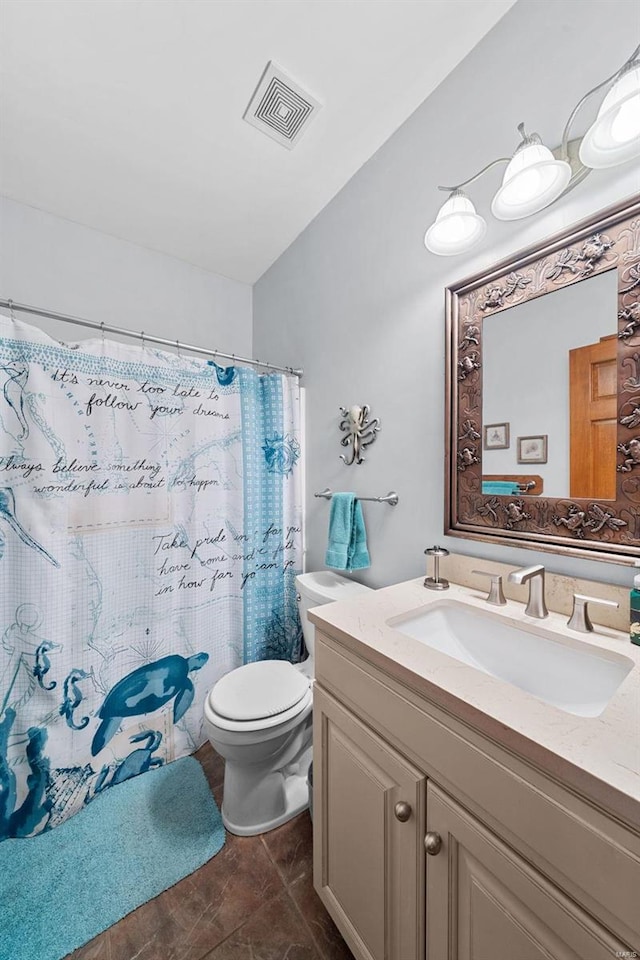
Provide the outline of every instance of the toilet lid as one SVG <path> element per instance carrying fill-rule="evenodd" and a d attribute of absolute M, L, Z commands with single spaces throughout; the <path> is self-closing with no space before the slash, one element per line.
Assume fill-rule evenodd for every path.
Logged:
<path fill-rule="evenodd" d="M 210 705 L 217 714 L 228 719 L 240 721 L 250 721 L 273 716 L 290 709 L 303 699 L 309 688 L 310 681 L 288 661 L 271 660 L 247 664 L 232 671 L 223 677 L 214 685 L 209 698 Z"/>

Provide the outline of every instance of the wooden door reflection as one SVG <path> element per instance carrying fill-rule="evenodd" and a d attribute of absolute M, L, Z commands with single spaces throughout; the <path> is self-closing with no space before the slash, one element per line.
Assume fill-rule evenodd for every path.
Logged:
<path fill-rule="evenodd" d="M 617 336 L 612 335 L 602 338 L 597 342 L 570 351 L 570 497 L 604 500 L 616 500 L 617 382 Z"/>

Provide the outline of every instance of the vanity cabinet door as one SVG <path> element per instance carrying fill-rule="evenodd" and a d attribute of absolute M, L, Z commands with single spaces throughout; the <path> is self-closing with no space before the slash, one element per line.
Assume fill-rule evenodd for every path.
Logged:
<path fill-rule="evenodd" d="M 427 825 L 430 837 L 437 833 L 443 842 L 439 852 L 426 858 L 426 891 L 427 913 L 426 928 L 427 960 L 556 960 L 609 960 L 616 956 L 629 955 L 629 948 L 612 935 L 431 781 L 427 791 Z"/>
<path fill-rule="evenodd" d="M 314 885 L 357 960 L 420 960 L 424 955 L 424 818 L 425 776 L 316 684 L 314 691 Z"/>

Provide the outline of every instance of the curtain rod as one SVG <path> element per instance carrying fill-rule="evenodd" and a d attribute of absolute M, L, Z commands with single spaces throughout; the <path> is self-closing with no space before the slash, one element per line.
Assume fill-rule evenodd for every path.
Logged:
<path fill-rule="evenodd" d="M 20 312 L 88 327 L 104 333 L 110 333 L 141 340 L 142 344 L 146 342 L 151 342 L 197 353 L 207 356 L 232 360 L 234 364 L 244 364 L 262 367 L 272 370 L 290 374 L 299 378 L 303 377 L 303 370 L 290 367 L 284 367 L 257 360 L 240 357 L 234 354 L 230 354 L 160 337 L 137 332 L 115 326 L 88 320 L 15 302 L 11 300 L 0 299 L 0 307 L 14 311 Z"/>

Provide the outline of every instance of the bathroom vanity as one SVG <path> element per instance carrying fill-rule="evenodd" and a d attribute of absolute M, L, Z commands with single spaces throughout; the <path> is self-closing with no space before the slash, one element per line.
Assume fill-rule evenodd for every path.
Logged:
<path fill-rule="evenodd" d="M 445 596 L 427 591 L 419 579 L 380 590 L 362 599 L 320 607 L 309 615 L 315 625 L 316 681 L 314 692 L 314 885 L 357 960 L 599 960 L 640 954 L 640 650 L 621 632 L 601 626 L 586 636 L 567 629 L 567 617 L 556 612 L 538 623 L 524 615 L 524 604 L 510 600 L 502 608 L 488 607 L 482 590 L 453 584 Z M 421 616 L 462 612 L 462 625 L 491 616 L 521 641 L 542 641 L 602 664 L 602 673 L 620 671 L 603 694 L 605 707 L 581 704 L 579 695 L 558 706 L 558 687 L 549 666 L 549 702 L 526 691 L 529 678 L 517 672 L 518 657 L 501 656 L 510 679 L 500 679 L 425 643 L 419 636 Z M 544 667 L 537 678 L 546 696 Z"/>

